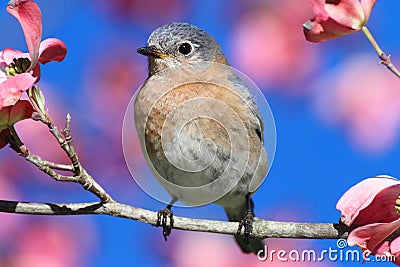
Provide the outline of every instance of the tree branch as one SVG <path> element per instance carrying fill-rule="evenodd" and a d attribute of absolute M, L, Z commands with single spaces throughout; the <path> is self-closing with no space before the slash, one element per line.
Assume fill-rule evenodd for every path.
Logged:
<path fill-rule="evenodd" d="M 19 147 L 11 146 L 19 155 L 23 157 L 29 162 L 30 162 L 37 167 L 43 172 L 48 175 L 52 178 L 57 181 L 66 182 L 78 182 L 77 178 L 73 176 L 65 176 L 60 174 L 53 170 L 56 169 L 63 170 L 67 170 L 67 168 L 70 168 L 72 172 L 72 165 L 61 165 L 57 164 L 44 160 L 39 156 L 32 153 L 30 151 L 26 146 L 23 145 Z M 60 168 L 51 168 L 56 166 Z"/>
<path fill-rule="evenodd" d="M 391 56 L 386 54 L 380 47 L 369 30 L 366 26 L 365 26 L 361 28 L 361 29 L 364 34 L 370 42 L 374 48 L 376 52 L 381 60 L 380 63 L 385 66 L 394 74 L 398 77 L 400 78 L 400 72 L 396 67 L 391 61 Z"/>
<path fill-rule="evenodd" d="M 106 192 L 82 166 L 77 155 L 71 134 L 70 123 L 71 125 L 71 117 L 69 113 L 67 114 L 66 119 L 66 124 L 64 129 L 60 132 L 57 127 L 53 124 L 52 120 L 46 112 L 46 116 L 41 118 L 41 121 L 48 126 L 50 133 L 55 137 L 59 144 L 62 150 L 66 153 L 70 160 L 73 167 L 74 179 L 76 179 L 76 182 L 82 185 L 84 189 L 89 191 L 96 195 L 103 202 L 114 202 L 110 195 Z M 61 133 L 63 134 L 64 138 L 62 137 Z M 73 183 L 75 181 L 72 179 Z"/>
<path fill-rule="evenodd" d="M 100 214 L 140 221 L 155 226 L 157 221 L 157 213 L 155 212 L 124 204 L 116 202 L 104 203 L 97 202 L 85 203 L 69 203 L 65 204 L 37 203 L 10 201 L 0 200 L 0 212 L 40 215 L 72 215 L 95 214 Z M 349 229 L 345 226 L 340 224 L 324 223 L 309 223 L 281 222 L 256 219 L 254 223 L 253 236 L 260 239 L 269 238 L 285 238 L 308 239 L 332 239 L 345 238 Z M 226 234 L 236 234 L 238 227 L 238 222 L 231 222 L 210 220 L 196 219 L 174 216 L 174 229 L 178 229 L 182 230 Z"/>
<path fill-rule="evenodd" d="M 62 149 L 70 159 L 71 164 L 69 165 L 55 163 L 42 159 L 41 157 L 30 152 L 28 148 L 23 144 L 14 128 L 11 136 L 14 137 L 9 141 L 11 148 L 46 174 L 57 181 L 64 182 L 72 182 L 81 184 L 84 189 L 89 191 L 98 197 L 103 202 L 113 202 L 113 200 L 109 194 L 105 191 L 83 167 L 80 161 L 74 145 L 73 139 L 71 135 L 71 117 L 69 113 L 67 114 L 66 119 L 65 128 L 60 131 L 51 118 L 48 111 L 44 108 L 45 98 L 41 91 L 39 86 L 33 86 L 27 91 L 28 96 L 36 111 L 32 115 L 32 119 L 39 121 L 46 125 L 53 136 L 57 141 Z M 62 175 L 55 170 L 59 170 L 72 172 L 73 176 Z"/>

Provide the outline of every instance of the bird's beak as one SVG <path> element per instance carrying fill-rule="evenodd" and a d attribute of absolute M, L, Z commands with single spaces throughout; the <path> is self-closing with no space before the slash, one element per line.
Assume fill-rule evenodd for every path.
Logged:
<path fill-rule="evenodd" d="M 147 47 L 142 47 L 137 49 L 137 53 L 144 55 L 148 57 L 162 58 L 160 59 L 162 59 L 167 57 L 168 55 L 160 51 L 157 47 L 153 46 L 145 46 Z"/>

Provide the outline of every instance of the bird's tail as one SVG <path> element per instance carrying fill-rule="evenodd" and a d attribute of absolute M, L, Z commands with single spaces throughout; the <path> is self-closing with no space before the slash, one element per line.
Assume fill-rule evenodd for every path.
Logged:
<path fill-rule="evenodd" d="M 234 235 L 235 239 L 237 243 L 240 247 L 243 252 L 246 253 L 253 253 L 257 255 L 258 254 L 260 250 L 264 250 L 265 249 L 263 240 L 251 238 L 250 236 L 248 244 L 243 235 Z M 229 219 L 229 221 L 238 222 L 240 222 L 245 216 L 247 212 L 247 205 L 245 201 L 241 204 L 241 205 L 233 207 L 224 207 L 224 208 Z M 254 216 L 254 212 L 253 210 L 254 206 L 252 201 L 250 199 L 251 210 Z"/>

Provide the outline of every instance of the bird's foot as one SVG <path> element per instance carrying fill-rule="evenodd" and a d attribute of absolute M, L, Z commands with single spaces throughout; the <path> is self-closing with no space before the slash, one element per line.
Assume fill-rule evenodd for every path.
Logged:
<path fill-rule="evenodd" d="M 164 209 L 157 212 L 157 222 L 156 226 L 162 226 L 163 228 L 163 235 L 166 242 L 168 237 L 171 233 L 171 229 L 172 231 L 174 221 L 173 217 L 173 213 L 171 209 L 168 207 Z"/>
<path fill-rule="evenodd" d="M 248 243 L 249 245 L 249 237 L 251 236 L 253 229 L 254 216 L 251 210 L 248 210 L 244 218 L 239 222 L 239 226 L 237 231 L 237 235 L 240 235 L 243 227 L 244 230 L 244 239 L 247 245 Z"/>

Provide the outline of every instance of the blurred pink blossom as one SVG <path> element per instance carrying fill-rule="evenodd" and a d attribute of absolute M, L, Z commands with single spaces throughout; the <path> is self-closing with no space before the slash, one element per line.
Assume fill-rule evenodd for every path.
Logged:
<path fill-rule="evenodd" d="M 97 242 L 94 227 L 88 219 L 76 218 L 65 218 L 60 221 L 58 217 L 53 220 L 48 218 L 40 218 L 29 215 L 13 214 L 2 213 L 0 223 L 0 266 L 15 267 L 23 267 L 27 266 L 34 267 L 55 267 L 84 266 L 85 257 L 91 253 L 96 247 Z M 21 200 L 23 197 L 14 183 L 14 181 L 10 181 L 8 175 L 0 175 L 0 199 L 7 200 Z M 9 165 L 8 167 L 12 168 L 16 166 Z"/>
<path fill-rule="evenodd" d="M 84 95 L 87 106 L 90 123 L 98 127 L 107 138 L 111 138 L 120 144 L 122 135 L 117 132 L 121 131 L 125 110 L 131 98 L 143 79 L 143 75 L 146 71 L 146 63 L 132 60 L 127 60 L 127 52 L 132 51 L 133 44 L 120 42 L 118 43 L 114 42 L 111 49 L 106 53 L 98 51 L 90 55 L 92 57 L 87 61 L 90 66 L 83 82 Z M 93 98 L 94 87 L 96 92 Z M 101 64 L 106 61 L 108 64 Z M 136 55 L 132 53 L 132 57 Z"/>
<path fill-rule="evenodd" d="M 400 238 L 398 233 L 393 235 L 400 228 L 400 215 L 396 206 L 396 202 L 399 198 L 400 192 L 400 181 L 388 176 L 381 176 L 363 180 L 348 190 L 340 199 L 337 204 L 337 209 L 341 211 L 341 222 L 349 226 L 356 226 L 356 228 L 350 232 L 347 240 L 349 245 L 357 245 L 363 250 L 368 250 L 374 255 L 392 255 L 396 256 L 396 265 L 400 265 Z M 390 240 L 386 239 L 391 236 Z"/>
<path fill-rule="evenodd" d="M 86 62 L 87 66 L 84 80 L 82 85 L 83 91 L 79 96 L 79 100 L 84 104 L 84 115 L 81 119 L 84 123 L 85 128 L 91 127 L 94 131 L 90 134 L 86 133 L 79 136 L 76 135 L 83 147 L 80 151 L 81 158 L 85 160 L 85 164 L 89 169 L 93 169 L 93 174 L 101 179 L 119 179 L 117 183 L 110 183 L 118 189 L 121 196 L 126 189 L 131 196 L 132 185 L 136 188 L 132 179 L 124 179 L 130 176 L 123 157 L 122 146 L 122 126 L 125 112 L 129 102 L 137 89 L 143 81 L 147 71 L 146 62 L 133 60 L 136 55 L 140 59 L 132 48 L 140 46 L 128 40 L 117 39 L 111 44 L 105 44 L 89 54 Z M 137 153 L 142 153 L 138 142 L 137 145 L 132 147 Z M 97 138 L 92 138 L 94 133 Z M 132 57 L 132 60 L 127 59 Z"/>
<path fill-rule="evenodd" d="M 316 61 L 320 61 L 318 48 L 304 42 L 304 38 L 298 27 L 309 13 L 309 7 L 306 3 L 300 2 L 293 6 L 293 1 L 289 0 L 256 2 L 258 4 L 249 4 L 252 2 L 245 2 L 249 5 L 253 5 L 238 18 L 230 41 L 231 47 L 230 54 L 232 58 L 232 65 L 244 72 L 257 82 L 262 89 L 270 90 L 272 86 L 283 88 L 290 91 L 291 94 L 302 94 L 308 91 L 309 87 L 302 87 L 296 86 L 296 90 L 291 89 L 301 81 L 306 79 L 318 65 Z"/>
<path fill-rule="evenodd" d="M 117 0 L 111 1 L 105 0 L 101 0 L 95 5 L 90 5 L 91 7 L 100 8 L 101 11 L 109 15 L 113 16 L 113 19 L 126 19 L 133 20 L 137 24 L 147 28 L 154 28 L 166 23 L 173 21 L 183 20 L 181 18 L 186 16 L 188 7 L 189 5 L 187 1 L 181 0 Z"/>
<path fill-rule="evenodd" d="M 279 260 L 277 256 L 277 251 L 283 250 L 288 253 L 292 250 L 302 251 L 307 249 L 307 245 L 311 241 L 297 240 L 269 239 L 266 240 L 268 251 L 275 250 L 271 255 L 270 253 L 265 261 L 258 259 L 256 255 L 243 254 L 238 247 L 231 236 L 215 235 L 207 233 L 183 232 L 179 232 L 174 242 L 172 250 L 168 253 L 172 261 L 172 266 L 181 267 L 201 267 L 205 266 L 222 267 L 228 266 L 233 267 L 243 267 L 241 266 L 254 267 L 272 266 L 277 267 L 307 267 L 311 266 L 326 267 L 331 265 L 327 263 L 308 261 L 294 261 L 290 260 L 287 254 L 288 261 Z"/>
<path fill-rule="evenodd" d="M 2 213 L 0 221 L 0 247 L 9 245 L 9 243 L 14 239 L 16 232 L 17 234 L 18 229 L 23 223 L 22 217 L 14 214 Z M 14 183 L 8 179 L 8 176 L 1 173 L 0 178 L 0 199 L 5 200 L 16 200 L 21 199 L 21 195 Z"/>
<path fill-rule="evenodd" d="M 388 75 L 387 71 L 383 68 L 369 55 L 364 55 L 351 57 L 335 71 L 331 70 L 319 80 L 315 86 L 315 100 L 317 111 L 323 120 L 346 129 L 352 142 L 359 148 L 365 151 L 374 152 L 384 152 L 388 150 L 397 142 L 400 125 L 400 80 L 394 76 Z"/>
<path fill-rule="evenodd" d="M 90 229 L 89 225 L 80 225 L 71 221 L 69 224 L 60 222 L 44 220 L 40 220 L 35 223 L 30 222 L 20 234 L 15 236 L 15 242 L 11 248 L 8 261 L 8 266 L 19 267 L 23 267 L 27 266 L 34 267 L 57 267 L 84 266 L 84 261 L 92 247 L 96 243 L 93 239 L 93 233 Z"/>
<path fill-rule="evenodd" d="M 377 0 L 352 0 L 309 0 L 315 13 L 315 17 L 303 24 L 304 33 L 307 40 L 313 42 L 320 42 L 333 39 L 359 31 L 367 22 L 371 12 Z"/>

